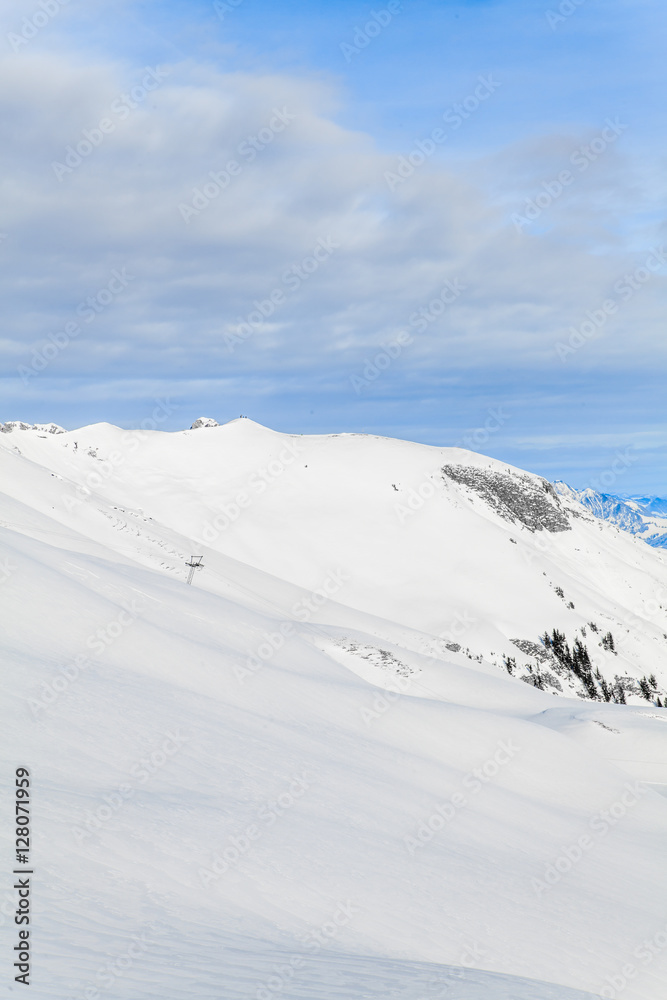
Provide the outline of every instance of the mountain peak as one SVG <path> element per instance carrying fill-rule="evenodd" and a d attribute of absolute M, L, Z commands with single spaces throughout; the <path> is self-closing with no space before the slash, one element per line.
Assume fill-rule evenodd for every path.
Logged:
<path fill-rule="evenodd" d="M 658 548 L 667 548 L 667 501 L 660 498 L 625 498 L 621 496 L 599 492 L 589 487 L 579 490 L 559 481 L 555 485 L 560 496 L 567 497 L 582 504 L 595 517 L 612 523 L 622 530 L 640 537 L 651 546 Z"/>
<path fill-rule="evenodd" d="M 190 429 L 192 430 L 202 428 L 216 427 L 220 426 L 218 422 L 212 418 L 206 417 L 202 417 L 195 420 Z"/>

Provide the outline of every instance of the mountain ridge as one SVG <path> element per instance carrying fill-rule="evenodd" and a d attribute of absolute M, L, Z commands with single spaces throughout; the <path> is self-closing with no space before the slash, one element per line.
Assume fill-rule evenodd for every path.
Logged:
<path fill-rule="evenodd" d="M 657 548 L 667 548 L 667 500 L 659 497 L 623 497 L 618 495 L 601 493 L 590 488 L 577 490 L 558 480 L 554 485 L 560 494 L 576 500 L 597 517 L 610 522 L 631 534 L 639 536 L 648 544 Z"/>
<path fill-rule="evenodd" d="M 620 526 L 605 521 L 573 490 L 479 453 L 356 434 L 285 435 L 243 417 L 215 427 L 208 422 L 180 432 L 125 430 L 104 423 L 51 435 L 22 425 L 0 439 L 0 444 L 44 468 L 62 485 L 55 519 L 81 527 L 81 519 L 105 523 L 104 538 L 134 559 L 137 555 L 177 576 L 192 547 L 228 556 L 310 590 L 337 568 L 348 573 L 343 602 L 385 620 L 391 619 L 450 644 L 470 660 L 483 661 L 552 692 L 607 698 L 607 691 L 623 691 L 626 698 L 646 700 L 640 682 L 654 675 L 658 680 L 653 700 L 667 695 L 667 673 L 664 662 L 667 613 L 654 594 L 666 592 L 650 575 L 666 582 L 664 562 L 625 546 Z M 543 636 L 557 629 L 571 646 L 582 643 L 588 650 L 594 680 L 585 682 L 545 649 Z M 395 594 L 391 579 L 416 597 L 407 602 Z M 639 635 L 635 623 L 645 617 L 641 601 L 652 610 Z M 439 550 L 458 577 L 433 560 Z M 602 581 L 614 564 L 615 588 Z M 605 648 L 602 639 L 611 633 L 614 649 Z M 619 550 L 609 564 L 608 546 Z"/>

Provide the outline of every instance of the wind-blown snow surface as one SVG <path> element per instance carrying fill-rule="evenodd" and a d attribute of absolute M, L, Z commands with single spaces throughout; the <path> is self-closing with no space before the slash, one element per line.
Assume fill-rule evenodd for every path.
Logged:
<path fill-rule="evenodd" d="M 65 433 L 16 428 L 0 437 L 3 492 L 0 563 L 3 617 L 5 809 L 11 810 L 14 767 L 32 768 L 34 829 L 33 996 L 58 998 L 195 998 L 566 1000 L 599 995 L 644 1000 L 665 996 L 666 944 L 667 712 L 644 701 L 625 706 L 556 697 L 506 674 L 499 657 L 555 625 L 571 635 L 592 620 L 616 635 L 618 654 L 597 650 L 605 674 L 639 677 L 654 672 L 664 688 L 667 571 L 661 554 L 550 493 L 538 478 L 472 454 L 356 435 L 304 437 L 282 436 L 246 420 L 174 434 L 123 431 L 104 424 Z M 10 874 L 3 898 L 3 955 L 17 942 Z M 192 587 L 186 587 L 186 558 L 205 556 Z"/>

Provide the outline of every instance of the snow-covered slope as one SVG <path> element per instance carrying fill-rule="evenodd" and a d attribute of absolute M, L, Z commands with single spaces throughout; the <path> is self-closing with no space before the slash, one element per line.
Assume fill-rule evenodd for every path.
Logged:
<path fill-rule="evenodd" d="M 667 694 L 667 569 L 663 555 L 587 512 L 576 499 L 561 496 L 544 480 L 462 449 L 441 449 L 363 435 L 293 436 L 278 434 L 243 418 L 222 426 L 202 426 L 181 433 L 127 432 L 104 424 L 53 435 L 37 430 L 16 430 L 0 436 L 8 487 L 14 499 L 34 506 L 36 496 L 57 530 L 66 525 L 131 559 L 183 580 L 193 547 L 204 556 L 205 570 L 198 573 L 198 587 L 227 593 L 221 559 L 228 557 L 309 591 L 327 585 L 337 603 L 423 634 L 415 648 L 424 653 L 456 651 L 521 676 L 554 692 L 586 695 L 581 679 L 545 650 L 539 638 L 558 629 L 571 649 L 578 640 L 586 647 L 600 698 L 604 696 L 595 672 L 631 702 L 642 703 L 639 680 L 655 675 L 660 700 Z"/>
<path fill-rule="evenodd" d="M 558 697 L 507 674 L 501 655 L 540 664 L 511 640 L 534 641 L 551 627 L 586 637 L 605 677 L 655 675 L 664 689 L 667 568 L 660 554 L 556 495 L 541 479 L 470 453 L 355 435 L 294 438 L 243 420 L 174 434 L 127 432 L 104 424 L 65 433 L 16 428 L 0 436 L 0 556 L 3 621 L 5 808 L 12 807 L 14 767 L 29 766 L 33 788 L 33 995 L 54 998 L 285 998 L 581 1000 L 595 996 L 658 1000 L 666 985 L 664 836 L 667 819 L 667 712 L 629 693 L 627 706 L 582 700 L 553 663 L 541 663 L 572 697 Z M 17 943 L 11 880 L 1 903 L 4 955 Z M 618 654 L 593 644 L 606 630 L 613 632 Z M 185 564 L 193 554 L 204 556 L 190 588 Z M 2 854 L 13 859 L 13 835 Z"/>
<path fill-rule="evenodd" d="M 611 522 L 623 530 L 640 537 L 648 544 L 657 548 L 667 548 L 667 500 L 656 497 L 621 497 L 609 494 L 603 494 L 589 488 L 576 490 L 562 482 L 556 482 L 555 487 L 560 496 L 566 496 L 579 502 L 597 517 Z"/>

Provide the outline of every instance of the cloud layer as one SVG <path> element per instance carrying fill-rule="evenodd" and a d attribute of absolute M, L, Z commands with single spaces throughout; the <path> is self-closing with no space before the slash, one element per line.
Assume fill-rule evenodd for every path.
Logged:
<path fill-rule="evenodd" d="M 664 365 L 666 346 L 663 330 L 667 237 L 650 211 L 655 185 L 631 150 L 632 122 L 612 114 L 581 131 L 560 129 L 466 159 L 452 155 L 466 129 L 501 100 L 502 82 L 472 73 L 457 112 L 445 101 L 441 114 L 402 149 L 382 150 L 373 136 L 340 124 L 341 91 L 334 82 L 312 74 L 223 72 L 210 61 L 189 60 L 131 66 L 119 59 L 24 47 L 0 60 L 3 165 L 2 282 L 5 320 L 0 344 L 10 416 L 33 418 L 20 403 L 58 397 L 58 386 L 100 386 L 118 404 L 99 416 L 123 422 L 122 409 L 132 383 L 140 400 L 149 384 L 156 392 L 217 385 L 219 393 L 245 385 L 249 399 L 288 391 L 330 402 L 329 414 L 378 404 L 372 426 L 396 427 L 394 403 L 443 395 L 447 387 L 491 381 L 496 373 L 499 400 L 512 382 L 531 381 L 567 395 L 578 380 L 635 378 Z M 420 427 L 424 440 L 439 429 L 405 417 L 398 425 Z"/>

